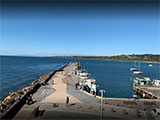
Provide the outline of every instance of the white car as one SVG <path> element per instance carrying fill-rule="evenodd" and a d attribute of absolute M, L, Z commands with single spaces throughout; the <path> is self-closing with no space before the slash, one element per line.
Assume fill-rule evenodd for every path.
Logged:
<path fill-rule="evenodd" d="M 160 108 L 155 108 L 154 110 L 153 108 L 151 112 L 154 120 L 160 120 Z"/>

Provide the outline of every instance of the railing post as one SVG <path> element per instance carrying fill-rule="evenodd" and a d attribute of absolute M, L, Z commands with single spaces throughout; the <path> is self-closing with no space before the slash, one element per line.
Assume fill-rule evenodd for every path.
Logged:
<path fill-rule="evenodd" d="M 101 112 L 100 116 L 100 120 L 103 120 L 103 93 L 106 91 L 104 90 L 100 90 L 101 94 L 101 110 L 100 114 Z"/>

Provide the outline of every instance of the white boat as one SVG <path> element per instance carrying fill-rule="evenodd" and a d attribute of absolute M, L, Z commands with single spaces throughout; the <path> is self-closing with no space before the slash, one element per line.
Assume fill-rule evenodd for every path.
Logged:
<path fill-rule="evenodd" d="M 86 71 L 81 71 L 77 72 L 77 74 L 81 80 L 85 80 L 88 79 L 89 75 Z"/>
<path fill-rule="evenodd" d="M 150 81 L 150 78 L 148 77 L 136 77 L 137 80 L 144 81 Z"/>
<path fill-rule="evenodd" d="M 84 76 L 88 76 L 89 74 L 86 72 L 82 73 L 80 73 L 79 76 L 84 75 Z"/>
<path fill-rule="evenodd" d="M 90 75 L 85 71 L 81 71 L 81 70 L 77 72 L 77 75 L 80 75 L 78 76 L 83 75 Z"/>
<path fill-rule="evenodd" d="M 142 75 L 144 73 L 140 71 L 134 71 L 133 74 L 136 75 Z"/>
<path fill-rule="evenodd" d="M 140 61 L 139 63 L 139 70 L 137 70 L 133 71 L 133 74 L 136 75 L 142 75 L 144 73 L 140 71 Z"/>
<path fill-rule="evenodd" d="M 133 67 L 134 68 L 130 68 L 130 71 L 136 71 L 137 69 Z"/>
<path fill-rule="evenodd" d="M 89 89 L 90 87 L 90 92 L 94 92 L 92 91 L 96 92 L 96 87 L 97 89 L 96 84 L 96 80 L 94 79 L 89 79 L 85 80 L 85 81 L 84 85 L 88 85 Z"/>
<path fill-rule="evenodd" d="M 149 64 L 149 67 L 152 67 L 152 64 Z"/>
<path fill-rule="evenodd" d="M 152 82 L 153 85 L 156 86 L 160 86 L 160 80 L 156 79 L 155 78 Z"/>
<path fill-rule="evenodd" d="M 134 62 L 134 67 L 129 69 L 131 70 L 129 71 L 133 71 L 131 72 L 136 71 L 137 71 L 136 64 L 136 62 Z"/>
<path fill-rule="evenodd" d="M 148 77 L 135 77 L 137 78 L 133 81 L 138 85 L 143 86 L 148 85 L 148 84 L 150 80 L 150 78 Z"/>
<path fill-rule="evenodd" d="M 88 76 L 84 75 L 81 75 L 79 76 L 81 80 L 83 80 L 88 79 Z"/>

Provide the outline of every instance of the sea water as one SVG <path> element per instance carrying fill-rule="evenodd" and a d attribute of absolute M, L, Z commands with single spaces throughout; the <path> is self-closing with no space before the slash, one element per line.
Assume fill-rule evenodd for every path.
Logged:
<path fill-rule="evenodd" d="M 81 69 L 85 69 L 86 71 L 90 73 L 90 78 L 95 78 L 98 86 L 97 90 L 99 91 L 101 89 L 105 90 L 104 96 L 106 97 L 127 98 L 132 98 L 133 94 L 133 90 L 132 85 L 130 82 L 130 77 L 134 77 L 129 70 L 134 64 L 133 62 L 117 61 L 98 60 L 80 59 L 68 59 L 64 58 L 42 57 L 27 57 L 7 56 L 0 56 L 0 99 L 4 99 L 9 93 L 9 92 L 13 92 L 19 89 L 21 89 L 28 85 L 33 81 L 38 78 L 43 74 L 50 72 L 57 69 L 66 63 L 75 61 L 80 62 L 81 66 Z M 160 64 L 156 63 L 152 63 L 153 67 L 148 67 L 149 63 L 140 62 L 141 71 L 144 73 L 143 76 L 152 78 L 153 79 L 160 77 L 158 76 L 160 72 Z"/>

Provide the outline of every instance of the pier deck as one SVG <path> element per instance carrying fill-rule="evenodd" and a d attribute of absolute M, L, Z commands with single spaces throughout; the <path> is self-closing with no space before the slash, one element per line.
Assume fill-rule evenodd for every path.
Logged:
<path fill-rule="evenodd" d="M 51 78 L 48 82 L 48 84 L 44 86 L 41 86 L 38 91 L 34 94 L 33 95 L 34 103 L 30 105 L 25 104 L 20 110 L 14 117 L 13 119 L 55 119 L 89 119 L 100 119 L 100 98 L 98 95 L 95 99 L 93 95 L 92 95 L 82 90 L 79 90 L 75 89 L 75 85 L 79 80 L 78 76 L 75 73 L 75 69 L 76 71 L 77 67 L 75 63 L 73 63 L 66 65 L 61 71 L 57 71 Z M 103 113 L 104 119 L 136 119 L 134 120 L 143 119 L 152 119 L 151 113 L 150 111 L 151 109 L 156 107 L 160 107 L 159 105 L 160 101 L 156 101 L 156 104 L 150 106 L 142 103 L 144 103 L 144 100 L 141 100 L 140 101 L 132 99 L 108 99 L 104 98 L 104 104 L 103 109 L 104 107 Z M 66 107 L 65 100 L 66 96 L 69 96 L 70 100 L 68 105 Z M 39 115 L 35 116 L 34 109 L 39 106 L 38 114 Z M 46 95 L 47 90 L 49 93 Z M 133 102 L 137 104 L 132 104 Z"/>
<path fill-rule="evenodd" d="M 144 95 L 142 94 L 146 95 L 143 97 L 147 98 L 152 99 L 160 99 L 160 87 L 156 87 L 142 86 L 144 87 L 140 86 L 135 86 L 135 88 L 136 92 L 142 96 Z"/>
<path fill-rule="evenodd" d="M 69 97 L 72 103 L 73 102 L 80 103 L 80 101 L 67 93 L 66 91 L 67 89 L 67 84 L 63 83 L 64 79 L 68 81 L 68 85 L 71 81 L 71 80 L 65 78 L 67 77 L 65 73 L 62 71 L 63 72 L 58 72 L 52 77 L 50 81 L 54 81 L 54 84 L 52 86 L 56 91 L 43 100 L 41 101 L 44 102 L 50 102 L 55 103 L 53 102 L 65 103 L 65 100 L 66 96 L 70 96 Z"/>

